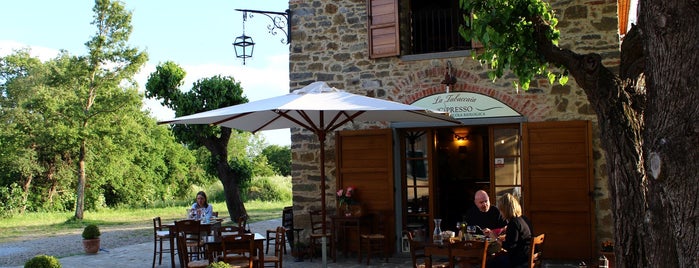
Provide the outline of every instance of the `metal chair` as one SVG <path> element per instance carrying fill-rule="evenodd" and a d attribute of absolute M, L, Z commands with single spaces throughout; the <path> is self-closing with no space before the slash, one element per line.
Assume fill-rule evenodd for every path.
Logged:
<path fill-rule="evenodd" d="M 159 256 L 158 264 L 161 265 L 162 263 L 162 257 L 163 253 L 169 253 L 173 250 L 173 246 L 170 239 L 175 237 L 175 234 L 171 234 L 169 228 L 164 227 L 162 226 L 161 217 L 153 217 L 154 235 L 154 245 L 153 260 L 152 267 L 155 267 L 156 256 Z M 168 240 L 169 246 L 167 249 L 163 248 L 163 240 Z"/>

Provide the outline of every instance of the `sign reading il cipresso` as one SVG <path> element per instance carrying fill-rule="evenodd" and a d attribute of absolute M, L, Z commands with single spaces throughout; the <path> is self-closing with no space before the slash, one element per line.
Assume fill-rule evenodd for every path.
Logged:
<path fill-rule="evenodd" d="M 480 94 L 467 92 L 452 92 L 433 95 L 425 97 L 416 101 L 411 104 L 421 107 L 433 110 L 447 112 L 454 118 L 458 119 L 469 118 L 509 117 L 514 116 L 522 116 L 520 114 L 505 104 L 491 97 Z"/>

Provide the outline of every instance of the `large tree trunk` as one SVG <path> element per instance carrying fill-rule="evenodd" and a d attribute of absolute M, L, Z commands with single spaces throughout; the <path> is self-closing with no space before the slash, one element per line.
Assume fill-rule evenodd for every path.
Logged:
<path fill-rule="evenodd" d="M 86 181 L 86 142 L 82 141 L 80 148 L 78 163 L 79 167 L 78 172 L 78 180 L 76 196 L 76 203 L 75 216 L 74 214 L 75 219 L 83 219 L 84 205 L 84 196 Z"/>
<path fill-rule="evenodd" d="M 580 55 L 554 46 L 542 36 L 538 36 L 539 51 L 549 62 L 566 67 L 585 92 L 597 115 L 602 145 L 606 152 L 607 167 L 614 220 L 616 263 L 619 267 L 695 267 L 699 266 L 699 185 L 699 165 L 695 161 L 699 156 L 699 91 L 697 50 L 699 46 L 697 2 L 675 0 L 665 1 L 644 1 L 641 8 L 640 31 L 632 29 L 623 42 L 619 78 L 603 66 L 599 54 Z"/>
<path fill-rule="evenodd" d="M 227 147 L 231 134 L 231 129 L 229 128 L 222 127 L 220 137 L 216 139 L 214 138 L 208 139 L 203 143 L 211 153 L 212 157 L 216 163 L 216 169 L 219 178 L 222 183 L 226 200 L 227 208 L 230 216 L 233 221 L 237 221 L 242 216 L 247 214 L 246 210 L 241 197 L 237 179 L 240 175 L 234 173 L 229 164 Z"/>

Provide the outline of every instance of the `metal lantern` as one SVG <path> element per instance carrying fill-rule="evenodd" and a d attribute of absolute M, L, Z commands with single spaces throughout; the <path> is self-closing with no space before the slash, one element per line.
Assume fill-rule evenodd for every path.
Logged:
<path fill-rule="evenodd" d="M 243 59 L 243 63 L 245 66 L 246 59 L 252 57 L 253 55 L 253 51 L 255 43 L 254 43 L 252 38 L 251 37 L 244 34 L 236 38 L 233 44 L 233 45 L 235 49 L 235 53 L 237 58 L 241 58 Z"/>

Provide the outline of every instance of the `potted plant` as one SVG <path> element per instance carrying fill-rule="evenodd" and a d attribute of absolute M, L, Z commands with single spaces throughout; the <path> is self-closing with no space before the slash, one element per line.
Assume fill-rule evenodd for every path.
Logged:
<path fill-rule="evenodd" d="M 99 251 L 100 245 L 100 240 L 99 238 L 101 234 L 99 230 L 98 226 L 94 225 L 95 224 L 90 224 L 85 227 L 82 234 L 83 240 L 83 246 L 86 254 L 95 254 Z"/>

